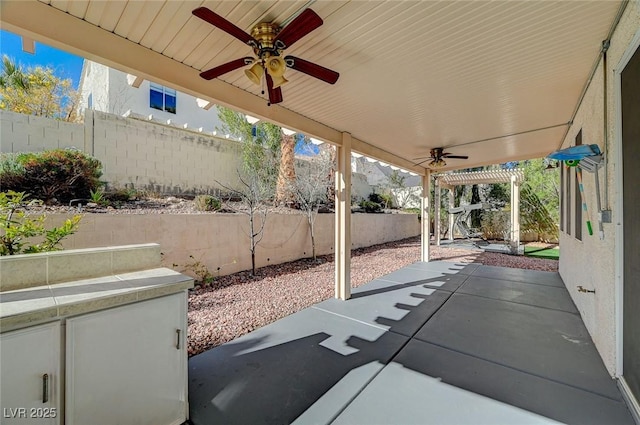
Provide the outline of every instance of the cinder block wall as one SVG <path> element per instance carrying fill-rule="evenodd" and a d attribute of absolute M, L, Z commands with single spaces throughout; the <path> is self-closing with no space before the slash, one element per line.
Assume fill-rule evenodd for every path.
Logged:
<path fill-rule="evenodd" d="M 240 144 L 236 141 L 224 139 L 174 127 L 93 111 L 93 131 L 92 146 L 86 150 L 102 161 L 104 168 L 104 180 L 116 186 L 124 186 L 152 190 L 162 193 L 211 193 L 220 188 L 216 181 L 231 187 L 236 187 L 238 182 L 237 171 L 241 165 Z M 91 119 L 88 115 L 86 122 Z"/>
<path fill-rule="evenodd" d="M 182 266 L 197 260 L 202 262 L 210 271 L 224 275 L 251 268 L 249 244 L 249 221 L 247 216 L 242 214 L 151 214 L 129 215 L 86 214 L 82 219 L 79 231 L 66 240 L 63 245 L 67 249 L 74 249 L 146 243 L 158 243 L 161 247 L 164 266 L 182 270 Z M 306 218 L 300 214 L 270 214 L 267 218 L 264 236 L 257 249 L 256 258 L 258 267 L 286 262 L 311 256 L 311 241 Z M 352 248 L 359 248 L 415 236 L 420 232 L 419 222 L 415 214 L 353 214 L 351 228 Z M 316 219 L 316 249 L 318 255 L 333 253 L 334 239 L 334 214 L 319 214 Z M 59 225 L 69 215 L 53 214 L 47 218 L 50 225 Z"/>
<path fill-rule="evenodd" d="M 57 120 L 27 115 L 1 110 L 0 115 L 0 151 L 4 153 L 17 152 L 34 152 L 62 148 L 75 148 L 83 150 L 85 143 L 85 133 L 83 124 L 65 122 Z"/>
<path fill-rule="evenodd" d="M 147 120 L 137 114 L 127 117 L 86 109 L 84 123 L 69 123 L 51 119 L 19 114 L 7 111 L 0 111 L 0 152 L 34 152 L 62 148 L 76 148 L 99 159 L 104 167 L 101 180 L 116 188 L 124 187 L 147 190 L 164 194 L 187 194 L 216 193 L 222 189 L 218 182 L 227 187 L 239 188 L 238 170 L 241 166 L 241 146 L 239 142 L 160 122 Z M 353 174 L 353 194 L 365 199 L 372 191 L 363 175 Z"/>
<path fill-rule="evenodd" d="M 215 193 L 220 187 L 215 180 L 231 187 L 236 187 L 238 183 L 237 170 L 241 165 L 240 146 L 239 142 L 167 125 L 88 110 L 83 123 L 69 123 L 51 119 L 14 113 L 0 110 L 0 152 L 34 152 L 62 148 L 76 148 L 96 157 L 103 165 L 103 180 L 116 187 L 130 187 L 174 194 L 189 193 Z"/>

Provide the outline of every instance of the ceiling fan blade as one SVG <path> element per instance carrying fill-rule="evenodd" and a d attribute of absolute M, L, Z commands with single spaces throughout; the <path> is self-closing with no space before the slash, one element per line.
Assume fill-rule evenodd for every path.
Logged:
<path fill-rule="evenodd" d="M 417 163 L 414 164 L 416 165 L 420 165 L 430 160 L 431 160 L 430 165 L 433 161 L 433 158 L 431 157 L 426 157 L 426 159 L 424 159 L 421 161 Z M 420 159 L 419 157 L 418 159 Z"/>
<path fill-rule="evenodd" d="M 284 28 L 277 35 L 274 40 L 274 44 L 278 49 L 283 50 L 291 46 L 297 41 L 323 24 L 323 20 L 312 9 L 305 9 L 302 13 L 295 18 Z"/>
<path fill-rule="evenodd" d="M 283 100 L 282 92 L 280 87 L 273 89 L 273 79 L 269 74 L 265 72 L 265 75 L 267 83 L 270 104 L 276 104 L 282 102 Z"/>
<path fill-rule="evenodd" d="M 442 157 L 457 159 L 468 159 L 469 157 L 465 155 L 455 155 L 443 154 Z"/>
<path fill-rule="evenodd" d="M 287 67 L 288 67 L 319 79 L 330 84 L 334 84 L 338 79 L 340 74 L 337 72 L 308 61 L 291 56 L 284 57 Z"/>
<path fill-rule="evenodd" d="M 193 10 L 192 14 L 198 17 L 233 36 L 246 44 L 248 44 L 252 47 L 257 44 L 256 40 L 250 35 L 243 30 L 216 13 L 205 7 L 200 7 Z"/>
<path fill-rule="evenodd" d="M 215 67 L 200 73 L 200 76 L 205 79 L 208 80 L 218 77 L 226 73 L 250 64 L 253 63 L 254 59 L 250 57 L 246 57 L 231 61 L 222 65 Z"/>

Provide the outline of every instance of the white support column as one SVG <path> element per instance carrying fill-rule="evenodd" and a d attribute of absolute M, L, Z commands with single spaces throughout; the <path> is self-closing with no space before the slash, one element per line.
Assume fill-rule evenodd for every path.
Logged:
<path fill-rule="evenodd" d="M 335 256 L 335 297 L 339 299 L 345 300 L 349 299 L 351 295 L 350 278 L 350 260 L 351 238 L 350 217 L 351 219 L 351 145 L 352 139 L 350 133 L 342 133 L 342 147 L 336 147 L 336 159 L 337 163 L 335 174 L 335 242 L 334 252 Z"/>
<path fill-rule="evenodd" d="M 434 178 L 434 204 L 435 202 L 434 209 L 434 232 L 435 242 L 436 246 L 440 246 L 441 242 L 440 237 L 440 218 L 441 210 L 440 206 L 441 202 L 441 197 L 440 190 L 441 192 L 440 184 L 438 178 Z"/>
<path fill-rule="evenodd" d="M 448 215 L 449 237 L 448 239 L 453 242 L 454 240 L 454 218 L 455 218 L 453 214 L 449 213 Z M 451 186 L 448 193 L 449 195 L 449 211 L 455 207 L 455 197 L 454 192 L 455 186 Z"/>
<path fill-rule="evenodd" d="M 430 171 L 427 170 L 426 175 L 422 177 L 421 211 L 421 261 L 428 262 L 430 257 L 430 216 L 429 212 L 430 204 L 429 206 L 430 184 Z"/>
<path fill-rule="evenodd" d="M 520 243 L 520 227 L 519 218 L 520 220 L 519 207 L 520 203 L 519 196 L 519 183 L 517 180 L 516 176 L 511 176 L 511 239 L 514 247 L 518 248 Z"/>

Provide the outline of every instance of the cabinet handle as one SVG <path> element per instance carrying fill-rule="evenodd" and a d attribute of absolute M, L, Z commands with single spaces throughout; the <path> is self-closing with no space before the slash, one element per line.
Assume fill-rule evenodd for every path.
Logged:
<path fill-rule="evenodd" d="M 42 389 L 43 393 L 42 400 L 43 403 L 47 403 L 49 398 L 49 388 L 48 381 L 49 383 L 49 378 L 48 374 L 44 373 L 42 377 Z"/>
<path fill-rule="evenodd" d="M 181 336 L 180 338 L 181 332 L 181 331 L 182 330 L 178 329 L 176 331 L 176 349 L 180 350 L 180 345 L 181 347 L 180 341 L 181 343 Z"/>

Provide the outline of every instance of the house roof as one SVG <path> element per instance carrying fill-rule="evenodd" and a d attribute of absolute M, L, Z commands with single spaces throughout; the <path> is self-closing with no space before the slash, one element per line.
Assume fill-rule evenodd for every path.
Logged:
<path fill-rule="evenodd" d="M 447 160 L 447 170 L 544 156 L 560 146 L 600 55 L 602 41 L 608 37 L 625 2 L 616 1 L 598 2 L 537 1 L 523 2 L 394 1 L 300 1 L 278 0 L 256 1 L 113 1 L 10 0 L 0 3 L 3 28 L 216 103 L 226 105 L 338 145 L 342 143 L 344 132 L 352 135 L 352 150 L 423 175 L 430 149 L 441 146 L 453 154 L 470 156 L 468 160 Z M 191 14 L 192 10 L 203 4 L 247 32 L 258 22 L 284 23 L 308 6 L 323 19 L 325 24 L 300 40 L 286 52 L 340 72 L 340 80 L 333 86 L 292 70 L 287 70 L 282 104 L 271 106 L 239 68 L 209 82 L 199 77 L 201 71 L 250 54 L 252 48 Z"/>

